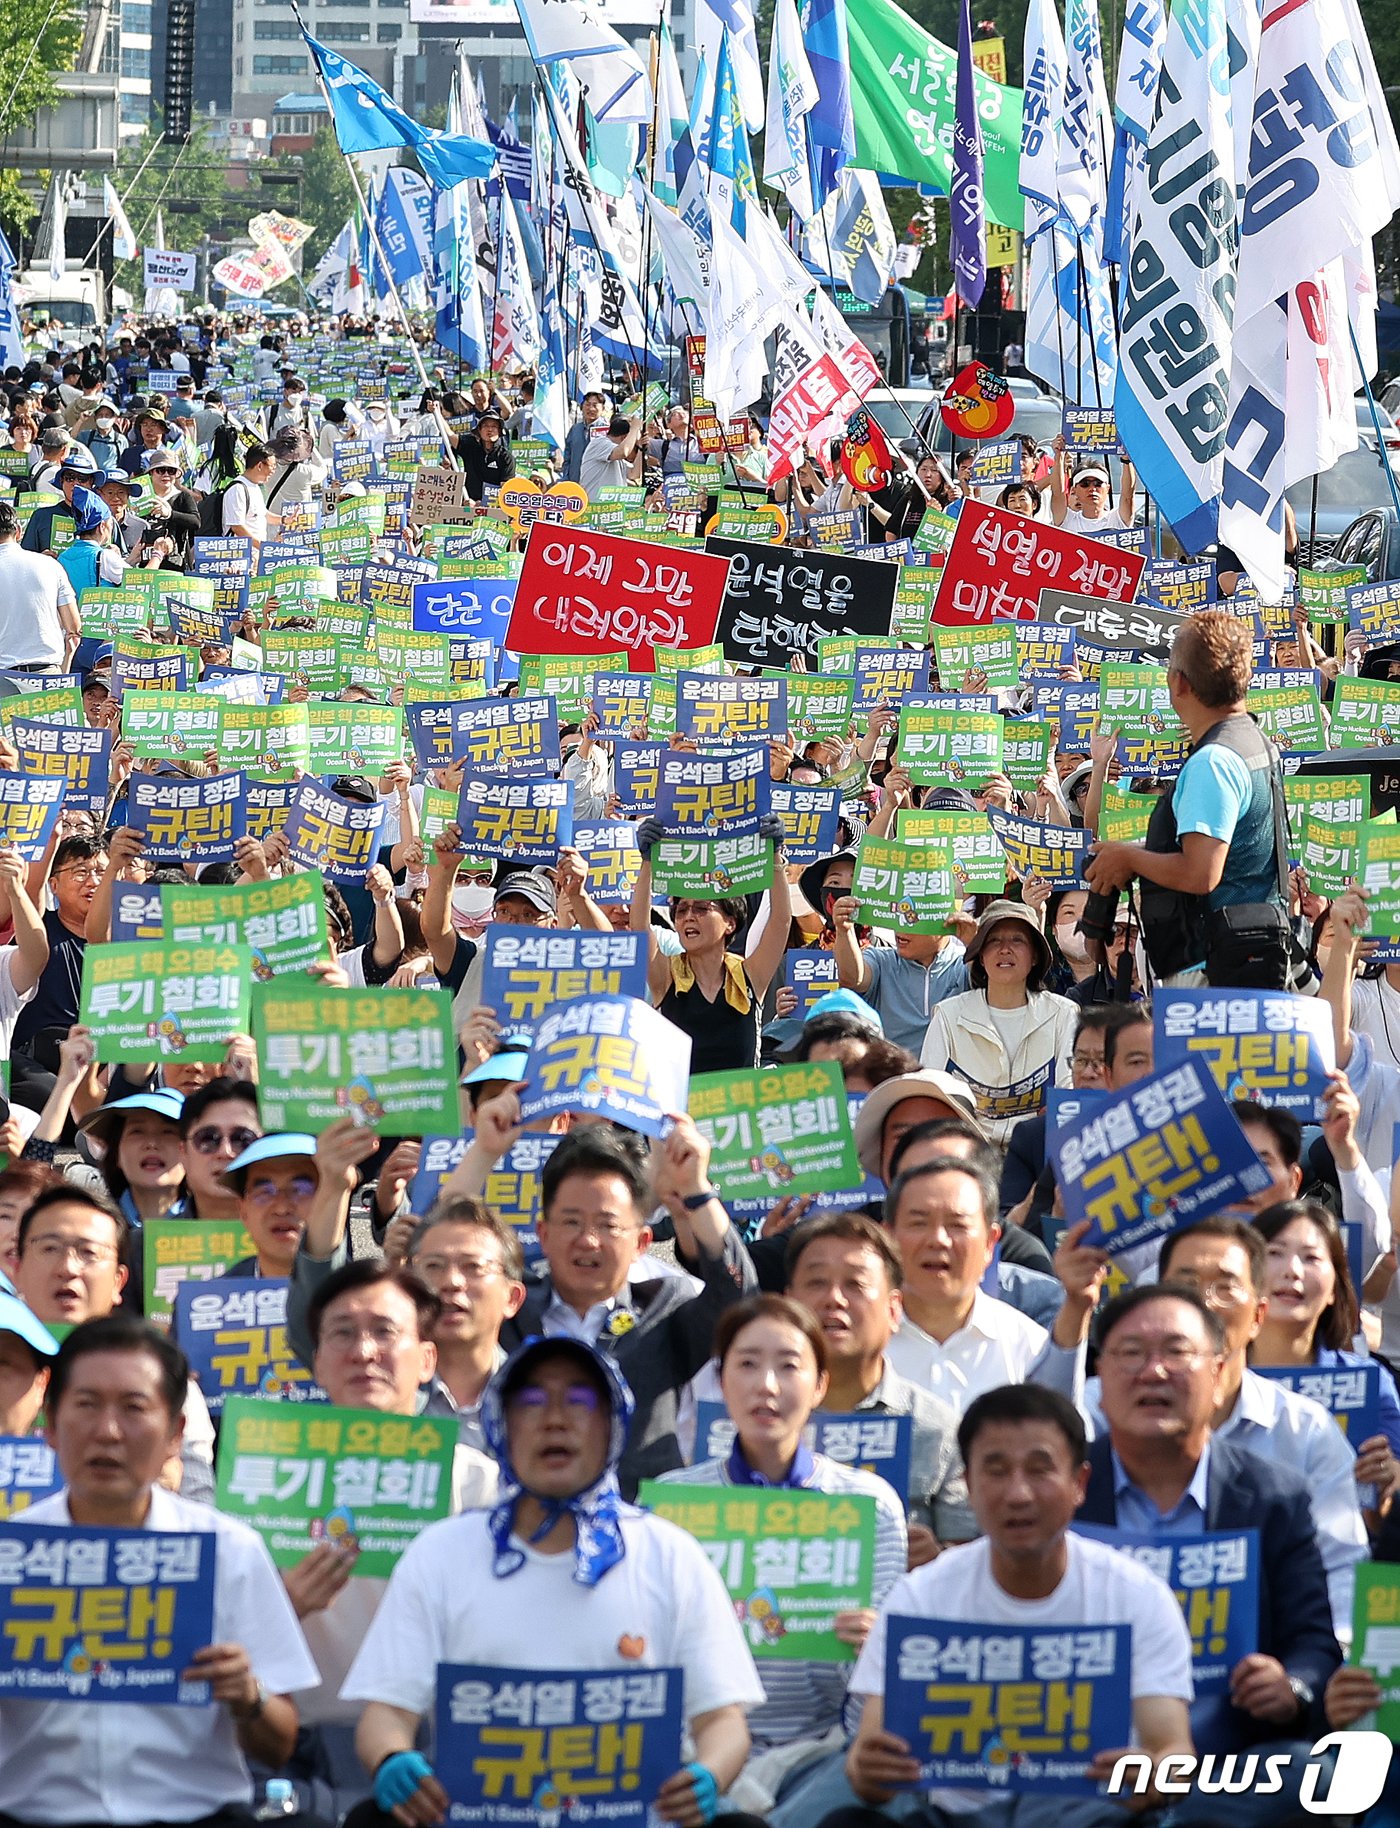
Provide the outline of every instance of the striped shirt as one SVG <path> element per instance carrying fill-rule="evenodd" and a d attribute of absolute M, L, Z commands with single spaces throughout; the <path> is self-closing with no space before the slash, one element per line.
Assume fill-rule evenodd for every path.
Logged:
<path fill-rule="evenodd" d="M 765 1693 L 764 1704 L 749 1711 L 748 1724 L 754 1751 L 791 1743 L 797 1739 L 822 1737 L 841 1721 L 853 1663 L 839 1664 L 775 1660 L 758 1662 L 758 1671 Z M 802 1488 L 835 1494 L 874 1496 L 877 1509 L 872 1607 L 878 1609 L 889 1590 L 907 1569 L 907 1533 L 903 1505 L 891 1486 L 879 1476 L 849 1468 L 821 1454 L 815 1454 L 813 1474 Z M 662 1481 L 714 1486 L 731 1484 L 724 1459 L 712 1459 L 662 1474 Z M 860 1706 L 853 1703 L 847 1729 L 853 1730 Z"/>

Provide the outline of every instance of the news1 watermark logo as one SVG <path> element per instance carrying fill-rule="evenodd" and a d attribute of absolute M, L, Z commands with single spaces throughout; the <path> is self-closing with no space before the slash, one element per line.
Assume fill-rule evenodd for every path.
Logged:
<path fill-rule="evenodd" d="M 1377 1802 L 1385 1785 L 1393 1749 L 1391 1739 L 1377 1731 L 1362 1730 L 1328 1733 L 1310 1748 L 1296 1793 L 1302 1810 L 1312 1815 L 1358 1816 Z M 1293 1753 L 1249 1753 L 1240 1754 L 1166 1755 L 1155 1766 L 1155 1793 L 1162 1798 L 1186 1797 L 1194 1791 L 1207 1796 L 1293 1794 Z M 1153 1786 L 1154 1763 L 1146 1753 L 1128 1753 L 1118 1759 L 1108 1780 L 1108 1795 L 1142 1796 Z"/>

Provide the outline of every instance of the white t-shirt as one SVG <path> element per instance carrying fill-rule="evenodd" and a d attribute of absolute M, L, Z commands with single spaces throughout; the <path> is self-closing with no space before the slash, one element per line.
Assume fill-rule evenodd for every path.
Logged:
<path fill-rule="evenodd" d="M 267 536 L 267 513 L 264 496 L 257 484 L 241 479 L 229 486 L 223 498 L 222 524 L 224 533 L 228 534 L 236 527 L 241 527 L 254 539 L 261 541 Z"/>
<path fill-rule="evenodd" d="M 16 992 L 12 975 L 18 956 L 18 947 L 11 945 L 0 948 L 0 1057 L 10 1058 L 13 1032 L 21 1009 L 37 995 L 37 983 L 22 997 Z"/>
<path fill-rule="evenodd" d="M 0 541 L 0 667 L 22 670 L 29 664 L 62 666 L 65 655 L 65 638 L 60 614 L 61 606 L 76 604 L 74 590 L 62 566 L 47 554 L 26 552 L 15 539 Z"/>
<path fill-rule="evenodd" d="M 521 1543 L 526 1563 L 504 1580 L 493 1577 L 494 1549 L 486 1513 L 472 1513 L 431 1525 L 406 1549 L 341 1692 L 343 1700 L 380 1701 L 423 1717 L 433 1709 L 438 1663 L 475 1663 L 501 1668 L 614 1669 L 625 1672 L 670 1666 L 684 1671 L 684 1719 L 727 1705 L 757 1706 L 765 1697 L 726 1590 L 698 1542 L 679 1527 L 626 1506 L 620 1520 L 626 1554 L 594 1587 L 575 1582 L 573 1553 L 545 1555 Z"/>
<path fill-rule="evenodd" d="M 1093 537 L 1104 533 L 1129 531 L 1129 523 L 1124 521 L 1116 508 L 1111 508 L 1094 520 L 1073 509 L 1067 510 L 1064 520 L 1060 524 L 1061 530 L 1068 533 L 1083 534 Z"/>
<path fill-rule="evenodd" d="M 580 483 L 591 500 L 603 487 L 627 484 L 632 459 L 619 457 L 619 447 L 607 436 L 590 439 L 584 450 L 580 465 Z"/>
<path fill-rule="evenodd" d="M 0 1810 L 35 1824 L 184 1822 L 198 1820 L 230 1805 L 249 1806 L 253 1788 L 229 1709 L 221 1704 L 190 1706 L 33 1701 L 5 1697 L 0 1703 Z M 317 1674 L 285 1589 L 259 1536 L 244 1523 L 155 1487 L 145 1527 L 153 1531 L 213 1533 L 216 1537 L 213 1642 L 235 1642 L 246 1649 L 255 1675 L 272 1694 L 290 1693 L 314 1684 Z M 26 1510 L 24 1523 L 72 1529 L 65 1491 Z"/>
<path fill-rule="evenodd" d="M 1156 1574 L 1121 1551 L 1071 1532 L 1065 1537 L 1069 1562 L 1059 1586 L 1044 1600 L 1015 1599 L 996 1582 L 991 1569 L 991 1543 L 985 1538 L 946 1550 L 936 1560 L 901 1577 L 888 1594 L 857 1661 L 850 1685 L 852 1695 L 884 1695 L 886 1628 L 890 1616 L 1033 1628 L 1080 1627 L 1126 1624 L 1131 1626 L 1131 1698 L 1164 1696 L 1190 1703 L 1193 1697 L 1190 1637 L 1174 1593 Z M 951 1813 L 966 1813 L 987 1804 L 986 1791 L 938 1790 L 938 1806 Z"/>

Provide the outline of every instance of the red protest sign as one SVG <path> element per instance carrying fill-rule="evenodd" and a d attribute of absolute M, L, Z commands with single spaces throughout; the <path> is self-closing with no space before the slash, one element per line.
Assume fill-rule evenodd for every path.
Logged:
<path fill-rule="evenodd" d="M 708 457 L 721 453 L 725 447 L 724 433 L 713 407 L 701 397 L 692 395 L 692 431 L 703 453 Z"/>
<path fill-rule="evenodd" d="M 592 655 L 628 650 L 631 671 L 653 672 L 655 645 L 698 648 L 713 643 L 730 560 L 704 552 L 661 546 L 581 528 L 536 523 L 530 530 L 505 642 L 506 649 L 519 654 Z"/>
<path fill-rule="evenodd" d="M 692 378 L 698 381 L 703 379 L 705 362 L 706 336 L 702 333 L 685 336 L 684 341 L 685 359 L 688 372 Z"/>
<path fill-rule="evenodd" d="M 1040 591 L 1049 586 L 1109 601 L 1130 602 L 1135 595 L 1146 557 L 966 498 L 959 511 L 956 528 L 945 562 L 931 620 L 944 627 L 987 624 L 994 621 L 1038 619 Z"/>
<path fill-rule="evenodd" d="M 852 410 L 859 404 L 839 366 L 830 354 L 824 353 L 804 367 L 774 399 L 769 425 L 768 440 L 772 462 L 770 476 L 775 480 L 795 468 L 805 438 L 810 430 L 852 401 Z"/>

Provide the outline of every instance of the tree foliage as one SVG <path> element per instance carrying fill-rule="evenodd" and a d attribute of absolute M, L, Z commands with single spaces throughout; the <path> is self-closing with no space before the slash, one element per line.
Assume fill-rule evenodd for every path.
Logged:
<path fill-rule="evenodd" d="M 157 143 L 160 116 L 156 112 L 151 129 L 121 146 L 116 172 L 109 174 L 123 203 L 139 249 L 155 243 L 157 215 L 163 213 L 166 245 L 181 251 L 194 251 L 206 235 L 227 235 L 245 219 L 242 197 L 227 186 L 225 158 L 211 144 L 206 127 L 196 118 L 189 143 L 178 146 Z M 139 294 L 143 284 L 140 254 L 134 261 L 118 262 L 114 270 L 115 283 Z M 88 174 L 88 184 L 101 187 L 101 172 Z M 260 206 L 255 199 L 247 205 L 247 214 Z"/>
<path fill-rule="evenodd" d="M 65 6 L 53 6 L 53 0 L 0 0 L 0 137 L 7 138 L 58 97 L 55 74 L 72 70 L 81 35 L 76 14 Z M 9 229 L 24 228 L 38 212 L 33 197 L 22 188 L 19 173 L 7 169 L 0 172 L 0 217 Z"/>

